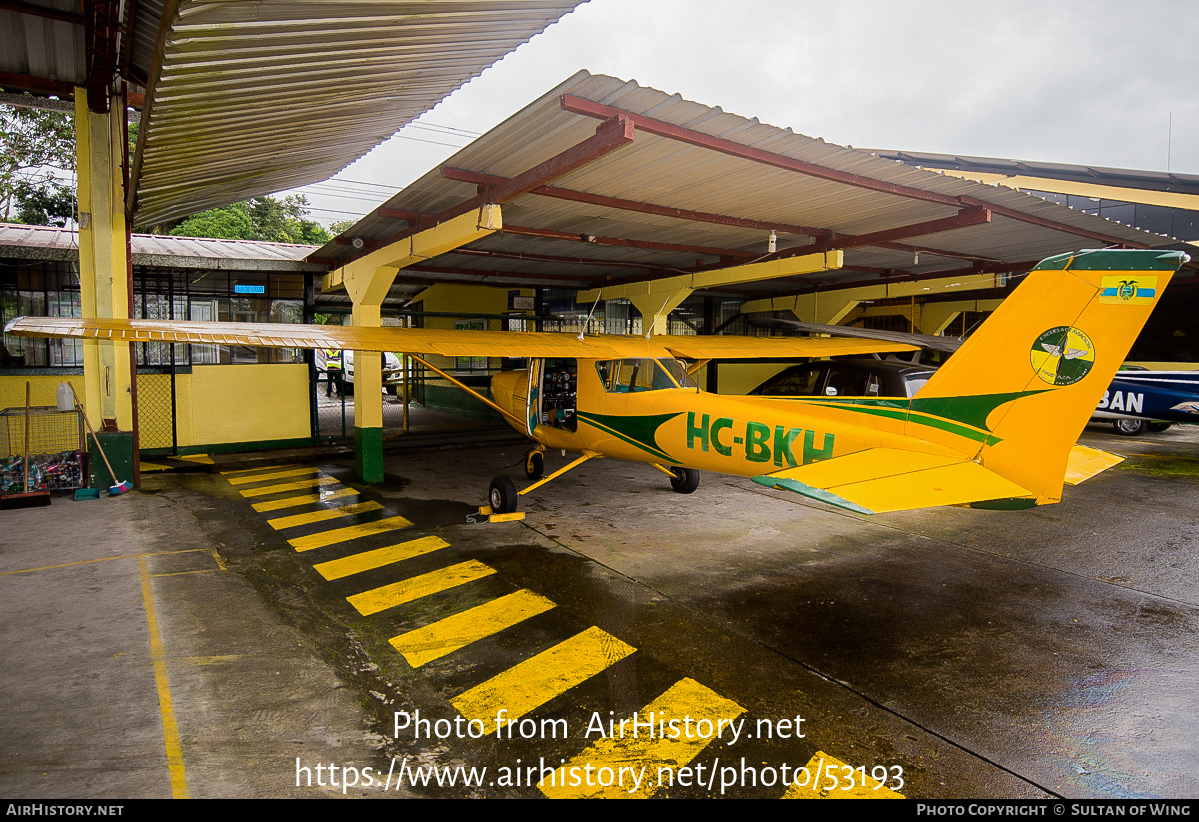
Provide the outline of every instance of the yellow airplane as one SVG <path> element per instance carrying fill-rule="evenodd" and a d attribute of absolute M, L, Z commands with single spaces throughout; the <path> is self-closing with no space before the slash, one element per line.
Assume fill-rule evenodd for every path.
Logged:
<path fill-rule="evenodd" d="M 464 356 L 528 357 L 531 367 L 494 376 L 489 399 L 418 357 L 414 357 L 497 410 L 537 445 L 526 455 L 526 476 L 539 481 L 519 491 L 507 476 L 493 479 L 484 512 L 499 520 L 516 511 L 519 497 L 596 456 L 648 462 L 667 474 L 675 491 L 689 494 L 698 487 L 700 469 L 736 475 L 863 514 L 953 504 L 1014 508 L 1059 502 L 1075 442 L 1173 274 L 1190 257 L 1178 251 L 1092 250 L 1044 259 L 912 399 L 868 397 L 750 397 L 714 395 L 698 390 L 682 360 L 825 356 L 911 350 L 915 347 L 869 340 L 680 336 L 632 337 L 484 331 L 117 320 L 21 318 L 10 323 L 5 332 L 28 335 L 303 348 L 328 348 Z M 548 448 L 582 454 L 573 462 L 542 480 L 543 455 Z M 1115 463 L 1092 451 L 1087 465 L 1074 464 L 1084 478 Z"/>

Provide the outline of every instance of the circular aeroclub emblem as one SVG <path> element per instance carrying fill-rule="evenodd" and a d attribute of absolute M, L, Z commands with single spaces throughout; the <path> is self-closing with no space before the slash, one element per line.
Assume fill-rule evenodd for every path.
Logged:
<path fill-rule="evenodd" d="M 1079 382 L 1089 373 L 1094 364 L 1095 352 L 1091 339 L 1079 329 L 1067 326 L 1059 326 L 1043 332 L 1035 341 L 1031 350 L 1031 363 L 1039 378 L 1051 385 L 1060 386 L 1070 385 Z"/>

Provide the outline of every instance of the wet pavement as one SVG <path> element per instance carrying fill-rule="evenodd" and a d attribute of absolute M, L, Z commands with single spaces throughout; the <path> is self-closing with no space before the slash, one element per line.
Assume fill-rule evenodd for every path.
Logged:
<path fill-rule="evenodd" d="M 951 508 L 862 517 L 735 478 L 705 473 L 695 495 L 677 495 L 653 467 L 598 459 L 522 498 L 523 522 L 472 523 L 491 476 L 504 472 L 523 484 L 521 444 L 389 456 L 385 485 L 366 489 L 354 482 L 350 461 L 222 463 L 207 473 L 147 475 L 143 492 L 85 504 L 57 498 L 51 508 L 0 513 L 0 613 L 5 639 L 7 709 L 0 721 L 0 796 L 169 797 L 182 781 L 191 796 L 343 795 L 339 786 L 295 786 L 297 768 L 334 763 L 389 783 L 346 788 L 346 795 L 395 796 L 803 796 L 781 769 L 823 768 L 825 795 L 842 793 L 848 775 L 909 797 L 1186 797 L 1199 795 L 1196 695 L 1199 691 L 1199 426 L 1129 439 L 1093 426 L 1082 442 L 1130 456 L 1126 462 L 1066 492 L 1064 503 L 1015 513 Z M 695 734 L 606 738 L 596 726 L 651 714 Z M 430 767 L 488 769 L 475 786 L 418 784 Z M 557 765 L 621 785 L 536 784 Z M 173 761 L 164 734 L 163 688 L 161 670 L 179 734 Z M 396 711 L 408 722 L 419 709 L 433 739 L 415 739 L 412 725 L 396 733 Z M 531 721 L 496 739 L 495 709 Z M 458 717 L 477 718 L 484 737 L 448 732 Z M 702 718 L 721 728 L 719 739 L 700 734 Z M 637 786 L 630 765 L 649 767 Z M 552 453 L 546 472 L 567 463 Z"/>

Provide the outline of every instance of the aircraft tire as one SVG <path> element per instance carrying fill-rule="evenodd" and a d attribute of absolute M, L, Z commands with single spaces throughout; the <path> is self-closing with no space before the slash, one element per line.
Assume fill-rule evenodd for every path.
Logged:
<path fill-rule="evenodd" d="M 517 490 L 512 480 L 505 476 L 498 476 L 491 481 L 488 499 L 493 514 L 500 514 L 512 513 L 516 511 L 518 500 Z"/>
<path fill-rule="evenodd" d="M 1148 431 L 1154 433 L 1160 433 L 1172 427 L 1172 423 L 1161 422 L 1161 423 L 1152 422 L 1148 424 Z"/>
<path fill-rule="evenodd" d="M 1143 433 L 1146 426 L 1146 422 L 1140 419 L 1126 418 L 1121 418 L 1113 421 L 1113 426 L 1117 433 L 1126 436 L 1135 436 Z"/>
<path fill-rule="evenodd" d="M 544 473 L 544 461 L 542 453 L 538 451 L 531 451 L 526 455 L 525 469 L 526 477 L 530 480 L 537 480 L 541 479 Z"/>
<path fill-rule="evenodd" d="M 680 467 L 675 467 L 671 469 L 673 476 L 671 480 L 671 485 L 674 491 L 683 494 L 689 494 L 694 492 L 698 487 L 700 479 L 699 472 L 695 469 Z"/>

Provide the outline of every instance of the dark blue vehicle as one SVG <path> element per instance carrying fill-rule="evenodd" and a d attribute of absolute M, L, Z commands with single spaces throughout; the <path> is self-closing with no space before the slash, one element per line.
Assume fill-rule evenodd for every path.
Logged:
<path fill-rule="evenodd" d="M 1176 423 L 1199 423 L 1199 371 L 1150 371 L 1138 368 L 1118 372 L 1097 408 L 1094 419 L 1111 420 L 1118 433 L 1132 436 L 1146 431 L 1161 431 Z"/>

